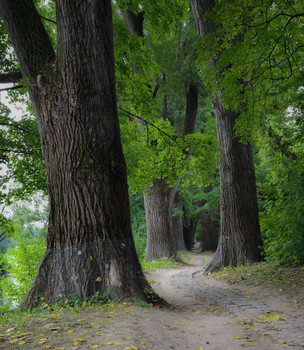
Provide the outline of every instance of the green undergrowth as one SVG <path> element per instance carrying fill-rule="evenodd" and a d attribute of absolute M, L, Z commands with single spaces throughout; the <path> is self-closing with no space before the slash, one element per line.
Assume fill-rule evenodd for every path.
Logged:
<path fill-rule="evenodd" d="M 141 265 L 145 273 L 153 272 L 160 269 L 175 268 L 183 266 L 190 263 L 190 257 L 189 252 L 185 251 L 179 251 L 178 253 L 178 257 L 162 258 L 158 259 L 148 262 L 143 259 L 141 261 Z"/>
<path fill-rule="evenodd" d="M 213 272 L 210 276 L 219 279 L 223 279 L 234 284 L 240 284 L 248 286 L 259 286 L 268 289 L 274 293 L 284 295 L 286 298 L 294 300 L 302 306 L 304 306 L 304 266 L 296 267 L 291 267 L 279 266 L 266 262 L 250 265 L 249 266 L 229 267 L 217 272 Z"/>

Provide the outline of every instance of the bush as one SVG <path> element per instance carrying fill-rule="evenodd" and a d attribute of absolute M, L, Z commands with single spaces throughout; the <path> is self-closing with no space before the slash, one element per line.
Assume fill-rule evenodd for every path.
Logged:
<path fill-rule="evenodd" d="M 273 159 L 263 162 L 258 169 L 257 175 L 258 181 L 260 213 L 260 221 L 264 244 L 264 253 L 267 260 L 272 263 L 277 264 L 285 264 L 293 266 L 304 263 L 304 168 L 302 162 L 281 156 L 277 156 L 278 159 Z"/>
<path fill-rule="evenodd" d="M 34 211 L 27 207 L 23 206 L 16 209 L 12 218 L 13 228 L 14 232 L 10 238 L 11 245 L 2 256 L 2 263 L 8 275 L 3 276 L 0 282 L 0 289 L 2 301 L 1 311 L 12 309 L 18 307 L 25 297 L 31 286 L 35 278 L 40 263 L 45 250 L 46 222 L 47 215 L 45 207 L 42 213 L 36 207 Z"/>
<path fill-rule="evenodd" d="M 142 260 L 144 258 L 146 246 L 146 227 L 145 212 L 143 200 L 143 194 L 132 194 L 130 197 L 131 217 L 132 225 L 132 229 L 135 246 L 138 257 Z"/>

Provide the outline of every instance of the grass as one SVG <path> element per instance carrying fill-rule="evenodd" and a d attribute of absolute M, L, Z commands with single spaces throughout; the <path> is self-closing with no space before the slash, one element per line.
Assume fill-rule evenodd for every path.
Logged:
<path fill-rule="evenodd" d="M 184 264 L 178 260 L 177 260 L 173 257 L 169 257 L 171 258 L 162 258 L 154 260 L 150 262 L 148 262 L 143 259 L 141 261 L 141 265 L 145 273 L 147 273 L 155 271 L 160 269 L 175 268 L 179 267 L 184 266 Z M 178 257 L 184 262 L 188 264 L 190 260 L 190 256 L 188 252 L 184 251 L 178 251 Z"/>
<path fill-rule="evenodd" d="M 304 267 L 293 267 L 277 266 L 270 263 L 264 262 L 262 263 L 254 264 L 250 266 L 229 267 L 217 272 L 213 272 L 210 276 L 214 278 L 223 279 L 234 284 L 241 284 L 249 286 L 260 286 L 269 289 L 274 292 L 278 292 L 284 294 L 287 299 L 295 298 L 300 305 L 304 306 Z"/>

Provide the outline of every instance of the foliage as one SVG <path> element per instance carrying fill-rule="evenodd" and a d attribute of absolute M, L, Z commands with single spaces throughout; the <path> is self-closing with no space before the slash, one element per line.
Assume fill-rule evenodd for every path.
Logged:
<path fill-rule="evenodd" d="M 11 237 L 11 246 L 2 257 L 5 269 L 8 274 L 1 279 L 0 288 L 4 303 L 1 310 L 7 310 L 18 306 L 25 296 L 29 289 L 35 277 L 45 249 L 46 222 L 47 216 L 45 207 L 42 211 L 37 201 L 33 210 L 25 206 L 20 206 L 15 208 L 14 214 L 11 220 L 13 227 L 14 233 Z"/>
<path fill-rule="evenodd" d="M 181 259 L 181 260 L 173 258 L 175 257 L 166 258 L 162 258 L 154 260 L 155 261 L 148 262 L 143 259 L 141 260 L 141 264 L 143 269 L 146 273 L 155 271 L 159 269 L 176 268 L 184 265 L 181 261 L 187 262 L 189 259 L 187 252 L 183 251 L 179 251 L 178 254 Z"/>
<path fill-rule="evenodd" d="M 183 123 L 186 113 L 186 95 L 190 84 L 197 84 L 199 80 L 195 59 L 197 55 L 196 48 L 197 38 L 194 34 L 195 30 L 194 22 L 190 11 L 186 12 L 179 9 L 188 5 L 183 2 L 179 4 L 158 2 L 156 7 L 165 6 L 172 9 L 163 14 L 167 19 L 168 26 L 159 28 L 156 33 L 151 24 L 160 19 L 159 14 L 150 12 L 154 5 L 144 2 L 139 9 L 145 9 L 144 38 L 138 36 L 129 32 L 126 25 L 118 15 L 114 13 L 115 41 L 115 56 L 119 111 L 122 139 L 128 172 L 128 182 L 132 193 L 145 191 L 147 185 L 152 185 L 154 179 L 165 179 L 169 185 L 175 185 L 180 177 L 185 175 L 191 181 L 208 182 L 214 165 L 217 146 L 215 134 L 202 134 L 203 124 L 198 132 L 182 139 Z M 206 98 L 209 92 L 201 85 L 199 120 L 205 118 L 206 106 L 211 101 Z M 129 3 L 119 2 L 118 6 L 130 9 L 137 14 L 139 3 L 135 2 Z M 186 151 L 191 146 L 193 156 L 186 160 Z M 190 175 L 195 166 L 197 169 L 195 181 Z"/>
<path fill-rule="evenodd" d="M 217 272 L 213 272 L 211 276 L 215 278 L 224 279 L 234 284 L 235 283 L 250 286 L 259 286 L 269 288 L 270 292 L 274 294 L 280 293 L 284 295 L 294 303 L 294 299 L 296 304 L 301 303 L 301 306 L 304 306 L 304 301 L 302 292 L 304 279 L 304 267 L 278 267 L 277 265 L 270 263 L 264 262 L 262 263 L 254 264 L 250 266 L 229 267 Z M 265 295 L 271 295 L 266 293 L 265 293 Z"/>
<path fill-rule="evenodd" d="M 283 111 L 298 99 L 298 93 L 303 81 L 303 42 L 304 36 L 302 28 L 304 21 L 303 6 L 301 1 L 287 2 L 283 0 L 276 1 L 258 2 L 251 0 L 246 2 L 239 0 L 228 0 L 218 2 L 213 12 L 207 15 L 217 26 L 216 34 L 211 34 L 205 39 L 204 48 L 205 59 L 209 60 L 213 57 L 220 57 L 216 62 L 216 72 L 218 85 L 216 89 L 222 89 L 222 98 L 227 106 L 242 114 L 237 123 L 237 131 L 243 138 L 252 139 L 253 126 L 263 121 L 264 117 L 277 111 Z"/>
<path fill-rule="evenodd" d="M 130 194 L 130 203 L 131 217 L 132 229 L 134 240 L 136 251 L 139 258 L 142 260 L 145 254 L 146 242 L 146 229 L 145 212 L 144 208 L 143 197 L 141 193 L 136 194 Z"/>
<path fill-rule="evenodd" d="M 25 87 L 14 90 L 9 90 L 8 95 L 10 103 L 14 104 L 16 110 L 12 112 L 1 100 L 0 107 L 0 164 L 5 164 L 8 171 L 0 173 L 0 201 L 5 201 L 9 204 L 16 199 L 23 199 L 37 191 L 41 190 L 46 191 L 46 181 L 44 168 L 44 164 L 42 158 L 40 140 L 37 124 L 34 117 L 32 108 L 30 107 Z M 17 60 L 13 51 L 5 29 L 1 20 L 0 25 L 0 74 L 16 72 L 20 70 Z M 38 0 L 35 2 L 40 15 L 46 18 L 55 18 L 55 3 Z M 48 20 L 43 19 L 45 26 L 55 48 L 56 45 L 56 25 Z M 18 86 L 21 84 L 25 85 L 27 81 L 21 80 Z M 16 186 L 10 186 L 13 180 Z M 28 112 L 22 112 L 26 108 Z M 17 105 L 22 105 L 21 109 Z"/>
<path fill-rule="evenodd" d="M 10 203 L 14 198 L 23 199 L 37 191 L 42 190 L 46 192 L 46 178 L 44 168 L 44 164 L 42 158 L 40 140 L 36 121 L 29 115 L 24 115 L 19 121 L 15 121 L 11 116 L 0 114 L 0 125 L 4 125 L 0 130 L 0 140 L 2 148 L 0 155 L 3 164 L 6 164 L 7 170 L 3 175 L 0 175 L 0 181 L 2 193 L 2 200 L 6 199 L 6 203 Z M 12 178 L 17 185 L 15 186 L 7 186 Z"/>
<path fill-rule="evenodd" d="M 304 210 L 304 186 L 303 140 L 297 131 L 298 129 L 292 115 L 284 121 L 273 119 L 269 124 L 269 129 L 267 134 L 262 136 L 260 140 L 261 145 L 259 153 L 260 160 L 257 170 L 257 175 L 259 195 L 259 203 L 261 211 L 261 227 L 264 238 L 264 248 L 267 260 L 277 264 L 283 263 L 292 265 L 304 263 Z"/>

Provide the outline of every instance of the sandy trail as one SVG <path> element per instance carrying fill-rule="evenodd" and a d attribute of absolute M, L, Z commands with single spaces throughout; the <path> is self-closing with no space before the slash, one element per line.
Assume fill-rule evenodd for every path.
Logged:
<path fill-rule="evenodd" d="M 237 349 L 245 347 L 251 347 L 255 349 L 281 349 L 287 347 L 294 349 L 303 349 L 304 335 L 304 320 L 303 309 L 299 309 L 280 299 L 273 297 L 266 291 L 256 287 L 248 289 L 244 289 L 215 279 L 203 276 L 203 261 L 205 256 L 201 254 L 191 254 L 192 262 L 196 266 L 187 266 L 177 269 L 160 270 L 152 274 L 151 278 L 156 281 L 153 287 L 159 294 L 172 304 L 180 308 L 179 312 L 187 322 L 183 328 L 186 333 L 191 333 L 191 327 L 195 327 L 199 335 L 198 339 L 203 349 Z M 194 349 L 199 344 L 195 342 L 190 348 Z M 197 335 L 190 336 L 192 343 Z M 182 350 L 181 346 L 176 348 Z"/>

